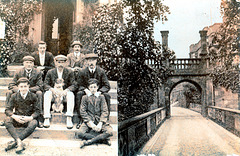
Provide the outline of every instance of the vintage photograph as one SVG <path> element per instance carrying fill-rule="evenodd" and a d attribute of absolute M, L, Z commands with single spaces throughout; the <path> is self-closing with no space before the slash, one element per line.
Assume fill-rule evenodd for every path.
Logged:
<path fill-rule="evenodd" d="M 235 156 L 240 155 L 240 18 L 240 0 L 234 0 L 62 0 L 0 0 L 0 7 L 0 141 L 0 155 L 32 155 L 55 156 L 77 156 L 81 155 L 98 156 Z"/>

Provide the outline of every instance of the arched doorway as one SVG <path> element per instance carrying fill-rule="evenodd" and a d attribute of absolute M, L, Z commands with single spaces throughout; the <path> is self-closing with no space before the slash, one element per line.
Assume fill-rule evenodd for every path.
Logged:
<path fill-rule="evenodd" d="M 72 36 L 73 18 L 74 6 L 72 0 L 57 0 L 59 1 L 53 0 L 45 0 L 43 1 L 44 19 L 44 36 L 44 40 L 47 44 L 47 50 L 53 53 L 53 55 L 62 54 L 67 55 L 71 40 L 72 40 Z M 58 29 L 57 36 L 58 37 L 53 37 L 53 24 L 55 20 L 58 20 L 57 29 Z"/>

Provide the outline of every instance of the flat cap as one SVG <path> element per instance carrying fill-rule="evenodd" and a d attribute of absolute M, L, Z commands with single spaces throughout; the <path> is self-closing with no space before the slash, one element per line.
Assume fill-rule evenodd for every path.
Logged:
<path fill-rule="evenodd" d="M 57 55 L 57 57 L 56 55 L 54 59 L 57 61 L 66 61 L 67 59 L 68 58 L 64 55 Z"/>
<path fill-rule="evenodd" d="M 39 44 L 46 44 L 46 42 L 42 41 L 40 41 Z"/>
<path fill-rule="evenodd" d="M 98 58 L 98 54 L 92 53 L 87 54 L 85 55 L 85 59 L 97 59 Z"/>
<path fill-rule="evenodd" d="M 73 41 L 73 44 L 72 42 L 71 47 L 74 47 L 74 45 L 80 45 L 80 47 L 82 47 L 82 43 L 81 45 L 80 41 Z"/>
<path fill-rule="evenodd" d="M 21 83 L 29 83 L 29 81 L 26 77 L 22 77 L 18 79 L 17 84 L 17 85 Z"/>
<path fill-rule="evenodd" d="M 30 61 L 34 62 L 35 59 L 33 59 L 35 58 L 29 55 L 28 56 L 24 56 L 23 58 L 23 62 L 26 61 Z"/>

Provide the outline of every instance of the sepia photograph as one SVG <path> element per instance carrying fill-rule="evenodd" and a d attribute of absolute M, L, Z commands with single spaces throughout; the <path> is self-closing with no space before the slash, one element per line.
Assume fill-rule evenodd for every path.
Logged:
<path fill-rule="evenodd" d="M 96 156 L 235 156 L 240 155 L 240 8 L 240 0 L 65 0 L 0 0 L 0 134 L 0 155 L 79 156 L 83 155 Z"/>

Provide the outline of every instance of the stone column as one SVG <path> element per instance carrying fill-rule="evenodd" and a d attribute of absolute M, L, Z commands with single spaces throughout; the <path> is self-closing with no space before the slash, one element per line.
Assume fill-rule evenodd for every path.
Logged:
<path fill-rule="evenodd" d="M 200 68 L 201 66 L 201 72 L 202 74 L 207 73 L 207 43 L 206 39 L 207 35 L 207 31 L 203 30 L 199 31 L 201 39 L 201 51 L 200 55 L 201 59 Z M 204 81 L 204 82 L 205 89 L 202 90 L 202 95 L 201 99 L 202 105 L 202 114 L 205 118 L 206 117 L 208 113 L 208 108 L 207 110 L 208 104 L 207 90 L 206 92 L 207 88 L 208 90 L 207 78 L 208 80 L 207 76 Z"/>
<path fill-rule="evenodd" d="M 167 48 L 168 46 L 168 37 L 169 31 L 160 31 L 162 38 L 162 46 Z"/>

